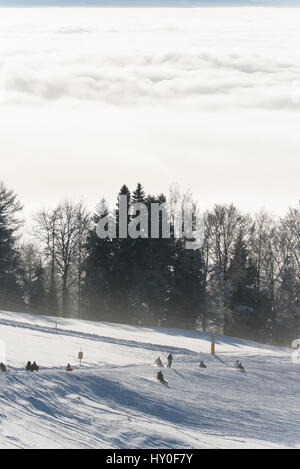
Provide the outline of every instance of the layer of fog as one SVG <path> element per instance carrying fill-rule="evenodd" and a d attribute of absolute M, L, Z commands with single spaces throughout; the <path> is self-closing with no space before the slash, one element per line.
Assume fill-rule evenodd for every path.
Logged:
<path fill-rule="evenodd" d="M 167 191 L 168 185 L 177 180 L 184 189 L 190 187 L 203 206 L 210 206 L 215 202 L 234 202 L 244 210 L 253 211 L 263 207 L 281 214 L 298 199 L 299 146 L 298 117 L 300 96 L 299 27 L 300 11 L 288 9 L 117 9 L 2 10 L 0 18 L 0 122 L 1 178 L 18 192 L 25 203 L 27 216 L 41 205 L 51 205 L 63 197 L 86 198 L 92 206 L 103 194 L 111 201 L 123 182 L 133 186 L 140 180 L 150 193 Z"/>

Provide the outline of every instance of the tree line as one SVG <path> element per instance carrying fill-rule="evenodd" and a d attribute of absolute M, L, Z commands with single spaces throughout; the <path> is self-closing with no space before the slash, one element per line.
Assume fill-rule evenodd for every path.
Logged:
<path fill-rule="evenodd" d="M 139 182 L 132 194 L 126 185 L 122 186 L 116 200 L 116 206 L 112 208 L 104 198 L 91 214 L 83 202 L 63 201 L 53 209 L 39 211 L 34 218 L 31 240 L 22 238 L 22 206 L 16 194 L 1 182 L 0 187 L 0 309 L 128 324 L 198 329 L 270 343 L 288 345 L 300 335 L 300 203 L 294 208 L 290 208 L 285 217 L 277 218 L 263 211 L 253 216 L 241 213 L 234 205 L 217 205 L 204 213 L 204 241 L 199 249 L 185 249 L 185 238 L 175 238 L 173 230 L 176 210 L 198 212 L 197 204 L 189 192 L 181 194 L 176 184 L 172 186 L 167 195 L 147 195 Z M 104 216 L 114 217 L 118 233 L 119 200 L 121 195 L 127 195 L 129 203 L 142 203 L 149 207 L 153 203 L 167 203 L 171 232 L 170 238 L 136 238 L 98 238 L 96 231 L 97 222 Z M 128 222 L 133 217 L 128 209 Z"/>

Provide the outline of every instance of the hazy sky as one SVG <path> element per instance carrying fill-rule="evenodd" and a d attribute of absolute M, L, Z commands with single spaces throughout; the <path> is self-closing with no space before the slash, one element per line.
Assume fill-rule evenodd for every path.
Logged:
<path fill-rule="evenodd" d="M 62 198 L 86 199 L 91 207 L 103 196 L 112 201 L 121 185 L 126 182 L 132 189 L 139 180 L 150 193 L 167 192 L 170 183 L 177 181 L 183 190 L 190 188 L 203 207 L 210 207 L 216 202 L 235 202 L 242 210 L 255 211 L 263 207 L 281 215 L 299 199 L 300 136 L 299 127 L 300 95 L 300 9 L 245 8 L 209 9 L 116 9 L 2 9 L 0 16 L 0 123 L 1 179 L 18 193 L 25 206 L 26 217 L 42 206 L 51 206 Z"/>
<path fill-rule="evenodd" d="M 62 6 L 99 6 L 103 7 L 120 6 L 124 7 L 131 6 L 136 6 L 140 7 L 149 6 L 178 6 L 182 7 L 207 6 L 242 6 L 246 5 L 257 6 L 299 6 L 300 0 L 0 0 L 0 6 Z"/>

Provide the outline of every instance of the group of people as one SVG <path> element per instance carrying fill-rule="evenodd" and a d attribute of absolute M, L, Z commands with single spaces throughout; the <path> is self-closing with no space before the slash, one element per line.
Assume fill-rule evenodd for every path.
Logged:
<path fill-rule="evenodd" d="M 30 361 L 29 361 L 26 366 L 26 371 L 30 371 L 34 372 L 35 371 L 39 371 L 39 365 L 38 367 L 35 361 L 34 361 L 32 365 Z M 67 370 L 65 371 L 73 371 L 73 369 L 70 364 L 71 363 L 68 363 L 65 369 Z"/>
<path fill-rule="evenodd" d="M 36 363 L 35 360 L 32 364 L 31 361 L 28 361 L 26 367 L 25 366 L 26 371 L 37 372 L 39 371 L 39 367 Z M 2 362 L 0 364 L 0 372 L 7 372 L 8 370 L 6 365 Z M 73 371 L 73 369 L 69 363 L 68 363 L 66 367 L 66 371 Z"/>
<path fill-rule="evenodd" d="M 170 353 L 167 358 L 168 364 L 167 363 L 167 368 L 171 368 L 174 358 L 173 359 L 172 353 Z M 157 374 L 157 379 L 161 382 L 167 383 L 167 382 L 164 378 L 162 371 L 160 370 Z M 164 367 L 164 366 L 160 357 L 158 356 L 159 357 L 155 360 L 155 364 L 160 367 Z"/>
<path fill-rule="evenodd" d="M 161 370 L 159 372 L 158 370 L 157 377 L 158 381 L 165 383 L 167 383 Z M 167 368 L 171 368 L 172 364 L 174 359 L 171 353 L 170 353 L 167 358 L 168 362 Z M 155 360 L 155 364 L 160 367 L 164 367 L 164 366 L 160 357 L 158 356 L 159 357 Z M 199 365 L 200 368 L 207 368 L 207 367 L 203 361 L 201 361 Z"/>
<path fill-rule="evenodd" d="M 29 361 L 28 360 L 26 367 L 26 371 L 32 371 L 30 372 L 39 371 L 39 368 L 35 361 L 32 363 Z M 0 372 L 5 372 L 10 371 L 7 368 L 7 367 L 2 361 L 0 364 Z"/>
<path fill-rule="evenodd" d="M 32 364 L 31 361 L 28 361 L 26 367 L 26 371 L 30 371 L 32 372 L 36 371 L 37 372 L 39 371 L 39 367 L 36 363 L 35 360 Z"/>
<path fill-rule="evenodd" d="M 32 372 L 36 371 L 38 372 L 39 371 L 39 367 L 34 360 L 32 364 L 29 360 L 26 366 L 26 371 L 30 371 Z M 167 358 L 168 364 L 167 363 L 167 368 L 171 368 L 174 359 L 172 353 L 170 353 Z M 160 370 L 157 374 L 157 379 L 161 382 L 167 383 L 167 382 L 164 378 L 162 371 Z M 238 359 L 235 364 L 236 369 L 241 371 L 245 371 L 245 370 L 242 364 Z M 155 360 L 155 364 L 159 367 L 164 367 L 163 363 L 160 357 L 158 356 L 159 357 Z M 1 362 L 0 365 L 0 372 L 8 372 L 7 368 L 5 364 Z M 69 371 L 73 371 L 73 369 L 70 364 L 69 362 L 64 370 Z M 203 361 L 201 361 L 199 365 L 200 368 L 207 368 L 207 367 Z"/>
<path fill-rule="evenodd" d="M 158 381 L 165 383 L 167 383 L 167 382 L 164 378 L 162 371 L 160 371 L 162 370 L 158 371 L 157 376 Z M 235 368 L 238 370 L 242 371 L 246 371 L 245 370 L 242 364 L 238 359 L 235 364 Z M 174 359 L 171 353 L 170 353 L 168 357 L 167 356 L 168 363 L 167 367 L 170 368 L 171 368 L 173 360 Z M 164 366 L 160 357 L 158 356 L 159 357 L 155 360 L 155 364 L 160 367 L 164 367 Z M 199 365 L 200 368 L 207 368 L 207 366 L 202 360 Z"/>
<path fill-rule="evenodd" d="M 169 368 L 171 368 L 173 362 L 173 358 L 172 353 L 170 353 L 167 358 L 168 363 L 167 366 Z M 164 367 L 164 366 L 160 357 L 158 356 L 159 357 L 155 360 L 155 364 L 160 367 Z"/>

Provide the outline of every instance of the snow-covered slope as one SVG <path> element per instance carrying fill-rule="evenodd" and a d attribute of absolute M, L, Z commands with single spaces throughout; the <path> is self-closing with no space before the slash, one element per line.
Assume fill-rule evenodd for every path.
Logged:
<path fill-rule="evenodd" d="M 12 372 L 0 375 L 0 447 L 7 448 L 17 445 L 26 448 L 224 448 L 232 447 L 245 448 L 300 447 L 300 412 L 299 405 L 300 365 L 292 363 L 290 349 L 266 346 L 247 341 L 220 336 L 216 345 L 217 357 L 210 356 L 210 334 L 169 329 L 141 328 L 121 325 L 62 319 L 3 312 L 0 316 L 0 339 L 6 354 L 5 360 Z M 175 358 L 173 368 L 162 370 L 169 382 L 167 386 L 156 381 L 157 368 L 152 364 L 159 354 L 165 363 L 170 350 Z M 28 360 L 36 360 L 41 367 L 40 373 L 26 373 L 23 368 Z M 240 373 L 233 368 L 235 359 L 241 359 L 247 373 Z M 84 353 L 83 367 L 79 368 L 77 355 L 80 348 Z M 202 358 L 209 367 L 203 371 L 197 366 Z M 67 361 L 76 367 L 69 373 L 64 370 Z"/>

